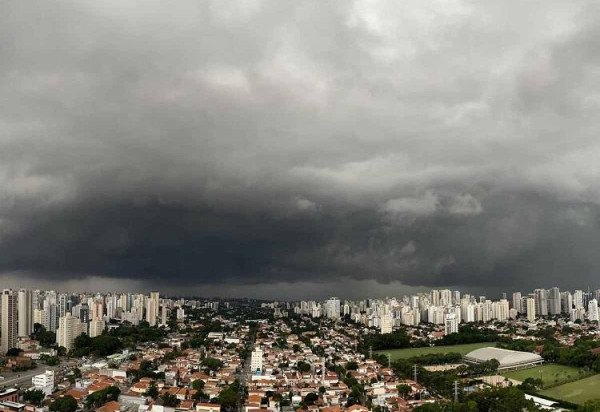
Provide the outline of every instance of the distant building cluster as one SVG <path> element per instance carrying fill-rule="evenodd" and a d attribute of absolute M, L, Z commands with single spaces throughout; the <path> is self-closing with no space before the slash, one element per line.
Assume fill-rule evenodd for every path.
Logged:
<path fill-rule="evenodd" d="M 391 333 L 394 328 L 402 325 L 415 326 L 426 323 L 443 326 L 445 334 L 456 333 L 461 323 L 501 321 L 522 317 L 533 323 L 540 317 L 568 314 L 573 322 L 580 320 L 599 321 L 599 311 L 600 289 L 593 292 L 576 291 L 572 293 L 568 291 L 561 292 L 557 286 L 549 289 L 536 289 L 531 293 L 525 295 L 520 292 L 514 292 L 510 301 L 505 294 L 498 300 L 489 299 L 484 296 L 475 296 L 445 289 L 437 290 L 399 298 L 373 299 L 341 302 L 339 298 L 333 297 L 323 302 L 311 301 L 302 301 L 288 304 L 290 310 L 297 314 L 308 315 L 316 318 L 323 317 L 334 320 L 347 315 L 351 320 L 369 327 L 379 328 L 382 334 Z M 284 315 L 279 307 L 275 307 L 276 315 Z"/>
<path fill-rule="evenodd" d="M 161 300 L 159 292 L 152 292 L 148 295 L 127 293 L 91 294 L 76 294 L 58 293 L 52 290 L 46 291 L 22 289 L 16 291 L 4 289 L 1 296 L 0 313 L 0 352 L 4 355 L 9 349 L 17 347 L 18 340 L 29 336 L 34 330 L 34 325 L 38 324 L 47 330 L 56 333 L 56 343 L 68 350 L 72 349 L 75 338 L 83 333 L 93 337 L 101 335 L 111 319 L 126 321 L 134 325 L 144 320 L 148 322 L 150 326 L 165 325 L 168 321 L 171 311 L 175 311 L 176 317 L 179 321 L 186 316 L 182 304 L 172 300 Z"/>

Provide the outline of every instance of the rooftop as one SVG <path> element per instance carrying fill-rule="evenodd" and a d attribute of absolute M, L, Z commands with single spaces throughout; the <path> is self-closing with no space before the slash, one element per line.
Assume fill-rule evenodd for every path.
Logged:
<path fill-rule="evenodd" d="M 539 355 L 534 353 L 517 351 L 492 347 L 485 347 L 470 352 L 465 356 L 465 360 L 467 361 L 479 363 L 495 359 L 500 363 L 499 369 L 507 368 L 536 363 L 541 363 L 544 359 Z"/>

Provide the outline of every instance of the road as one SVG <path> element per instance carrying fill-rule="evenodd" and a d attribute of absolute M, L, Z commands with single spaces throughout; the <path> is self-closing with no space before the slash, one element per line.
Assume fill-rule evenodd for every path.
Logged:
<path fill-rule="evenodd" d="M 60 368 L 60 365 L 55 366 L 39 365 L 34 369 L 21 372 L 9 372 L 2 375 L 6 379 L 0 380 L 0 386 L 10 387 L 18 385 L 27 384 L 31 385 L 31 380 L 33 376 L 43 373 L 47 370 L 56 370 Z"/>
<path fill-rule="evenodd" d="M 250 347 L 250 352 L 246 359 L 245 359 L 243 368 L 238 376 L 240 384 L 240 400 L 245 399 L 245 389 L 247 385 L 247 381 L 251 374 L 251 353 L 254 349 L 255 336 L 253 336 L 252 341 Z M 238 403 L 238 411 L 243 411 L 243 401 Z"/>

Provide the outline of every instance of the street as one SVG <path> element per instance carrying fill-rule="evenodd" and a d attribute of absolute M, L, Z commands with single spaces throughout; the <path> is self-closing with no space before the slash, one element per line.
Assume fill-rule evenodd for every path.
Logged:
<path fill-rule="evenodd" d="M 21 385 L 25 384 L 30 385 L 32 377 L 39 374 L 43 373 L 47 370 L 55 370 L 59 369 L 62 365 L 50 366 L 45 365 L 41 364 L 37 364 L 39 365 L 34 369 L 29 370 L 21 372 L 8 372 L 1 375 L 5 378 L 2 380 L 0 380 L 0 387 L 12 387 L 17 385 Z"/>

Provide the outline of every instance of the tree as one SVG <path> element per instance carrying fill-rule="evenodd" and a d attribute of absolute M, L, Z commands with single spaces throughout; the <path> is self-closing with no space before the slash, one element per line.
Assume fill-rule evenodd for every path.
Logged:
<path fill-rule="evenodd" d="M 212 371 L 216 371 L 222 368 L 223 366 L 223 362 L 217 359 L 208 357 L 202 360 L 201 365 L 205 367 L 209 370 Z"/>
<path fill-rule="evenodd" d="M 301 372 L 306 372 L 310 371 L 311 367 L 309 363 L 302 361 L 298 361 L 296 365 L 297 369 Z"/>
<path fill-rule="evenodd" d="M 49 366 L 55 366 L 59 364 L 60 363 L 60 359 L 56 356 L 50 356 L 46 354 L 42 354 L 40 357 L 40 361 Z"/>
<path fill-rule="evenodd" d="M 55 345 L 56 341 L 56 336 L 54 332 L 47 331 L 45 327 L 38 323 L 34 323 L 34 331 L 31 337 L 36 340 L 44 347 L 50 347 Z"/>
<path fill-rule="evenodd" d="M 307 405 L 313 405 L 319 398 L 317 394 L 313 392 L 311 392 L 307 394 L 304 399 L 304 403 Z"/>
<path fill-rule="evenodd" d="M 155 365 L 151 361 L 147 360 L 142 360 L 139 369 L 131 369 L 127 371 L 128 375 L 131 375 L 134 381 L 138 381 L 142 378 L 147 377 L 154 379 L 159 378 L 159 373 L 155 373 Z"/>
<path fill-rule="evenodd" d="M 348 370 L 356 370 L 358 369 L 358 365 L 356 361 L 351 361 L 347 363 L 346 368 Z"/>
<path fill-rule="evenodd" d="M 170 407 L 177 407 L 180 403 L 180 401 L 174 394 L 166 393 L 165 394 L 161 396 L 161 401 L 162 399 L 163 406 Z"/>
<path fill-rule="evenodd" d="M 230 385 L 224 389 L 219 393 L 218 400 L 222 407 L 222 410 L 229 411 L 233 411 L 237 409 L 239 399 L 239 395 L 241 387 L 237 380 Z"/>
<path fill-rule="evenodd" d="M 91 409 L 95 409 L 103 405 L 108 402 L 117 400 L 120 394 L 120 389 L 115 386 L 111 386 L 107 388 L 99 391 L 96 391 L 87 396 L 85 400 L 85 405 Z"/>
<path fill-rule="evenodd" d="M 203 389 L 205 385 L 205 382 L 200 379 L 197 379 L 192 382 L 192 388 L 198 391 L 204 390 Z"/>
<path fill-rule="evenodd" d="M 62 397 L 55 400 L 49 407 L 50 411 L 57 412 L 74 412 L 78 409 L 77 401 L 71 395 L 67 395 Z"/>
<path fill-rule="evenodd" d="M 150 385 L 149 387 L 144 394 L 144 396 L 153 397 L 151 398 L 156 399 L 157 398 L 159 393 L 158 390 L 156 383 L 153 381 Z"/>
<path fill-rule="evenodd" d="M 33 404 L 37 406 L 40 406 L 42 401 L 45 399 L 45 394 L 42 390 L 36 389 L 32 389 L 25 391 L 23 394 L 23 398 L 25 402 L 28 402 Z"/>
<path fill-rule="evenodd" d="M 196 392 L 193 397 L 195 400 L 204 401 L 208 400 L 209 396 L 203 391 L 205 384 L 205 382 L 199 379 L 197 379 L 192 382 L 192 389 L 196 390 Z"/>
<path fill-rule="evenodd" d="M 15 357 L 20 355 L 21 352 L 22 351 L 17 348 L 13 348 L 15 347 L 8 349 L 7 353 L 6 351 L 6 356 L 10 356 Z"/>
<path fill-rule="evenodd" d="M 412 391 L 412 389 L 409 385 L 403 384 L 401 384 L 397 386 L 397 387 L 399 394 L 402 398 L 406 398 Z"/>
<path fill-rule="evenodd" d="M 600 399 L 596 399 L 594 400 L 590 400 L 585 402 L 582 406 L 578 407 L 577 412 L 596 412 L 600 411 Z"/>

